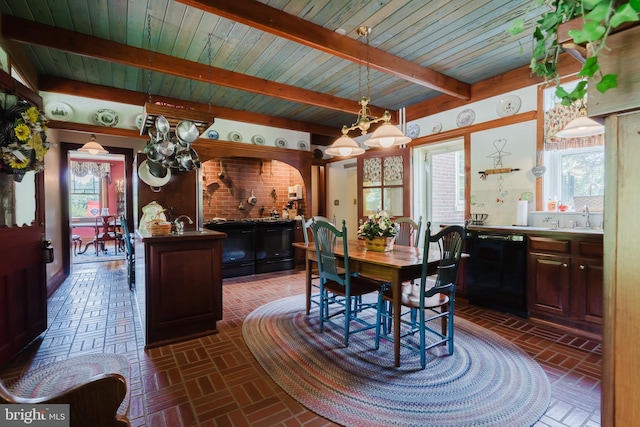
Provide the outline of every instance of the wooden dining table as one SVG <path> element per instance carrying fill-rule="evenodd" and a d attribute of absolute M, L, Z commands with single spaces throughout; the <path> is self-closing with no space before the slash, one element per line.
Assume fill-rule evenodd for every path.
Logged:
<path fill-rule="evenodd" d="M 103 225 L 95 219 L 101 216 L 96 217 L 89 217 L 77 218 L 73 218 L 70 225 L 72 229 L 79 228 L 89 228 L 93 229 L 94 233 L 94 240 L 89 241 L 86 243 L 84 248 L 77 252 L 79 254 L 84 254 L 87 250 L 89 246 L 93 246 L 95 243 L 95 236 L 97 236 L 100 230 Z M 117 230 L 121 227 L 119 217 L 110 225 L 114 225 Z M 108 216 L 114 216 L 113 214 Z"/>
<path fill-rule="evenodd" d="M 352 272 L 357 272 L 365 276 L 391 283 L 393 295 L 393 326 L 394 348 L 394 362 L 396 367 L 400 367 L 400 323 L 402 283 L 420 277 L 423 262 L 422 249 L 408 246 L 395 245 L 393 251 L 383 252 L 377 252 L 366 250 L 364 240 L 348 240 L 349 267 Z M 295 242 L 292 246 L 305 250 L 307 312 L 309 312 L 310 306 L 312 267 L 313 263 L 317 262 L 316 248 L 312 241 L 308 245 L 303 242 Z M 440 256 L 439 251 L 433 250 L 428 253 L 428 275 L 436 274 Z M 335 253 L 337 257 L 344 257 L 343 246 L 340 241 L 336 246 Z"/>

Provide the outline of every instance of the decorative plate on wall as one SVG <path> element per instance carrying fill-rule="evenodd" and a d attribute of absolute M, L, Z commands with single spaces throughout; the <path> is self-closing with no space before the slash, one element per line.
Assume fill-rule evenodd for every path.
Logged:
<path fill-rule="evenodd" d="M 115 111 L 108 109 L 100 109 L 95 113 L 94 118 L 95 122 L 100 125 L 109 127 L 113 127 L 117 125 L 119 121 L 119 117 Z"/>
<path fill-rule="evenodd" d="M 275 143 L 276 146 L 281 148 L 285 148 L 287 147 L 287 143 L 286 139 L 282 138 L 276 138 Z"/>
<path fill-rule="evenodd" d="M 307 150 L 309 149 L 308 145 L 306 141 L 299 141 L 298 144 L 298 148 L 302 150 Z"/>
<path fill-rule="evenodd" d="M 73 114 L 73 110 L 68 104 L 61 102 L 54 102 L 46 105 L 44 110 L 47 117 L 52 120 L 64 121 L 68 121 L 72 118 Z"/>
<path fill-rule="evenodd" d="M 219 139 L 219 135 L 218 131 L 212 129 L 207 132 L 207 137 L 210 139 L 214 140 L 218 140 Z"/>
<path fill-rule="evenodd" d="M 442 123 L 438 122 L 434 124 L 431 130 L 432 135 L 433 134 L 436 134 L 440 132 L 442 129 Z"/>
<path fill-rule="evenodd" d="M 456 123 L 458 127 L 463 127 L 471 125 L 475 119 L 475 113 L 473 110 L 469 109 L 465 109 L 459 113 L 456 119 Z"/>
<path fill-rule="evenodd" d="M 228 134 L 229 141 L 237 142 L 241 142 L 242 140 L 242 136 L 239 132 L 235 131 L 233 131 Z"/>
<path fill-rule="evenodd" d="M 514 95 L 509 95 L 500 101 L 497 106 L 497 113 L 500 117 L 504 117 L 509 116 L 516 114 L 519 110 L 521 105 L 521 100 L 518 96 Z"/>
<path fill-rule="evenodd" d="M 407 125 L 406 132 L 406 136 L 413 139 L 418 137 L 420 133 L 420 126 L 416 123 L 412 123 Z"/>
<path fill-rule="evenodd" d="M 143 124 L 143 114 L 138 114 L 135 119 L 135 126 L 139 129 L 141 129 Z"/>
<path fill-rule="evenodd" d="M 252 138 L 252 142 L 257 145 L 264 145 L 265 143 L 265 138 L 261 135 L 254 135 Z"/>

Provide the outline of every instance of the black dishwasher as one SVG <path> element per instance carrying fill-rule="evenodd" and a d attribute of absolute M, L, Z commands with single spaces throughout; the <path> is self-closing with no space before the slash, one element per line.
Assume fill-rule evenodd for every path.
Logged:
<path fill-rule="evenodd" d="M 465 278 L 467 295 L 470 303 L 503 312 L 514 314 L 524 318 L 528 317 L 526 301 L 526 263 L 527 256 L 526 235 L 517 233 L 474 230 L 467 230 L 466 251 L 470 256 L 466 261 L 466 274 Z"/>

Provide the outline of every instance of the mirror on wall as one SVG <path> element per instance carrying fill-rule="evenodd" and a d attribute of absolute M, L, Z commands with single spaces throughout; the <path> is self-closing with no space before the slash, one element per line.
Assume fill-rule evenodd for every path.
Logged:
<path fill-rule="evenodd" d="M 27 225 L 32 225 L 36 218 L 36 197 L 35 172 L 31 171 L 25 173 L 21 181 L 15 181 L 13 176 L 9 174 L 0 173 L 0 226 L 6 226 L 10 227 L 16 225 L 20 226 Z"/>

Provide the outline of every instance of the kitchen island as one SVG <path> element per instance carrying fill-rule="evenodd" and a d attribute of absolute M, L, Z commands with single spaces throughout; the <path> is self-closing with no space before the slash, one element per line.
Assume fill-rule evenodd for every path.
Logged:
<path fill-rule="evenodd" d="M 136 231 L 136 292 L 139 296 L 144 294 L 144 298 L 138 298 L 139 309 L 145 331 L 145 349 L 217 333 L 216 322 L 222 319 L 222 243 L 226 233 L 207 230 L 196 230 L 157 236 L 153 236 L 144 232 Z"/>

